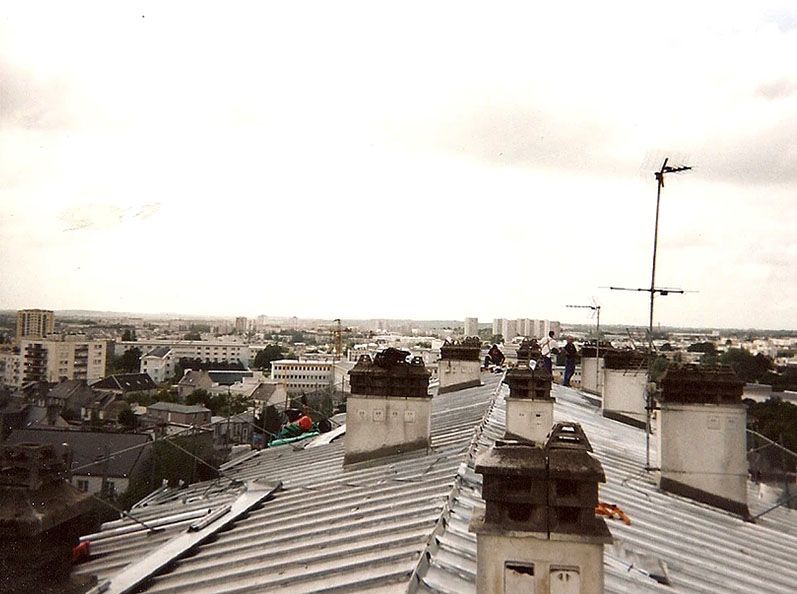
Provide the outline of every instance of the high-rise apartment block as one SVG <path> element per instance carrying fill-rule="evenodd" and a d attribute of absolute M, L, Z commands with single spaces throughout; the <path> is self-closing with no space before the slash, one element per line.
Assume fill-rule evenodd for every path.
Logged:
<path fill-rule="evenodd" d="M 497 318 L 493 320 L 493 334 L 501 334 L 505 341 L 510 341 L 516 337 L 536 338 L 540 339 L 548 335 L 549 331 L 554 331 L 556 336 L 559 336 L 561 329 L 561 325 L 559 321 L 540 320 L 524 318 L 514 320 Z"/>
<path fill-rule="evenodd" d="M 105 373 L 107 350 L 107 342 L 100 340 L 89 340 L 67 337 L 63 339 L 23 339 L 19 345 L 22 362 L 22 372 L 21 383 L 36 381 L 58 382 L 64 379 L 82 379 L 91 382 L 102 378 Z"/>
<path fill-rule="evenodd" d="M 243 334 L 247 332 L 248 328 L 248 321 L 246 317 L 235 317 L 235 334 Z"/>
<path fill-rule="evenodd" d="M 472 317 L 466 317 L 464 323 L 464 335 L 467 337 L 478 336 L 478 318 Z"/>
<path fill-rule="evenodd" d="M 21 339 L 28 338 L 45 338 L 50 334 L 54 333 L 54 312 L 50 310 L 34 309 L 25 309 L 17 311 L 16 334 L 16 339 L 18 344 Z"/>
<path fill-rule="evenodd" d="M 503 319 L 497 318 L 493 320 L 492 330 L 492 334 L 495 335 L 501 334 L 502 330 L 502 325 L 504 321 Z"/>

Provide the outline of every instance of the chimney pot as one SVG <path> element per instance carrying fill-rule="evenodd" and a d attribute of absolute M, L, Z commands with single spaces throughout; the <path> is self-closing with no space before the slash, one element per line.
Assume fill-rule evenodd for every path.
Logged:
<path fill-rule="evenodd" d="M 438 376 L 439 380 L 438 395 L 467 388 L 481 385 L 481 364 L 480 360 L 481 342 L 478 337 L 471 337 L 456 341 L 446 340 L 440 350 L 440 360 L 438 364 Z"/>
<path fill-rule="evenodd" d="M 657 396 L 660 403 L 657 432 L 660 471 L 658 485 L 663 489 L 747 517 L 747 482 L 748 468 L 746 446 L 746 409 L 741 400 L 744 385 L 729 366 L 686 366 L 668 368 L 661 380 L 662 392 Z"/>
<path fill-rule="evenodd" d="M 431 397 L 428 393 L 429 373 L 420 357 L 410 357 L 410 352 L 389 348 L 376 354 L 373 361 L 369 355 L 362 355 L 353 369 L 349 371 L 351 394 L 347 400 L 347 414 L 344 464 L 348 464 L 430 447 L 431 417 Z"/>
<path fill-rule="evenodd" d="M 580 426 L 574 423 L 560 423 L 554 427 L 544 448 L 522 441 L 499 441 L 477 460 L 475 471 L 483 475 L 482 496 L 486 504 L 484 515 L 478 513 L 471 522 L 470 530 L 477 533 L 477 593 L 496 592 L 496 584 L 507 584 L 507 577 L 517 578 L 510 570 L 516 566 L 532 568 L 523 580 L 525 591 L 545 586 L 562 565 L 566 565 L 580 576 L 583 591 L 603 592 L 603 545 L 612 540 L 603 518 L 597 517 L 594 510 L 598 502 L 598 483 L 606 481 L 601 464 L 589 454 L 591 447 Z"/>

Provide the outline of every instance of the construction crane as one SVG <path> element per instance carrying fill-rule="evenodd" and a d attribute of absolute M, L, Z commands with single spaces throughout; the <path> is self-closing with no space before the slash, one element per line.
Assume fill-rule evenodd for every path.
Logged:
<path fill-rule="evenodd" d="M 343 349 L 342 332 L 343 332 L 341 320 L 339 318 L 332 321 L 336 322 L 336 326 L 333 332 L 334 340 L 334 344 L 335 360 L 341 359 Z"/>

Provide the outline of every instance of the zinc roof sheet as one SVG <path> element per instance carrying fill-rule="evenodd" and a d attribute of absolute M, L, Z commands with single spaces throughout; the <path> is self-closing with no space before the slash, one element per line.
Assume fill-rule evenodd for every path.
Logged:
<path fill-rule="evenodd" d="M 161 492 L 132 512 L 143 521 L 166 522 L 165 530 L 149 537 L 126 520 L 107 524 L 92 547 L 92 559 L 76 568 L 77 573 L 96 573 L 102 580 L 184 530 L 191 521 L 185 513 L 201 514 L 235 500 L 249 481 L 261 478 L 283 481 L 284 490 L 187 557 L 177 560 L 169 572 L 153 577 L 139 592 L 315 592 L 322 591 L 393 592 L 475 592 L 476 536 L 467 530 L 475 509 L 482 507 L 481 476 L 473 472 L 475 457 L 504 435 L 506 388 L 497 383 L 501 376 L 484 375 L 486 385 L 433 398 L 432 450 L 342 468 L 345 436 L 328 445 L 305 449 L 288 446 L 266 450 L 226 467 L 227 478 Z M 661 491 L 645 470 L 644 431 L 605 418 L 576 391 L 554 385 L 555 420 L 580 422 L 606 472 L 607 482 L 600 487 L 600 499 L 620 506 L 632 520 L 630 527 L 616 520 L 606 520 L 615 540 L 604 552 L 606 592 L 793 592 L 797 579 L 797 510 L 777 509 L 752 524 L 719 509 Z M 666 564 L 671 586 L 660 585 L 633 562 L 634 555 L 652 557 Z M 767 508 L 751 482 L 749 504 L 752 515 Z"/>

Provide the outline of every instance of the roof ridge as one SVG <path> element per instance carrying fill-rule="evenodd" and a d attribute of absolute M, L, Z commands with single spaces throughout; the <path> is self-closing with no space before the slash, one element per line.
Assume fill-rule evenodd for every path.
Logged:
<path fill-rule="evenodd" d="M 503 383 L 499 382 L 482 417 L 481 421 L 476 426 L 464 460 L 459 465 L 453 484 L 441 509 L 440 513 L 412 572 L 409 580 L 407 592 L 416 592 L 428 569 L 430 560 L 437 550 L 439 545 L 437 537 L 445 531 L 452 511 L 453 504 L 460 492 L 467 467 L 474 464 L 475 454 L 479 444 L 479 440 L 489 420 L 501 391 Z"/>

